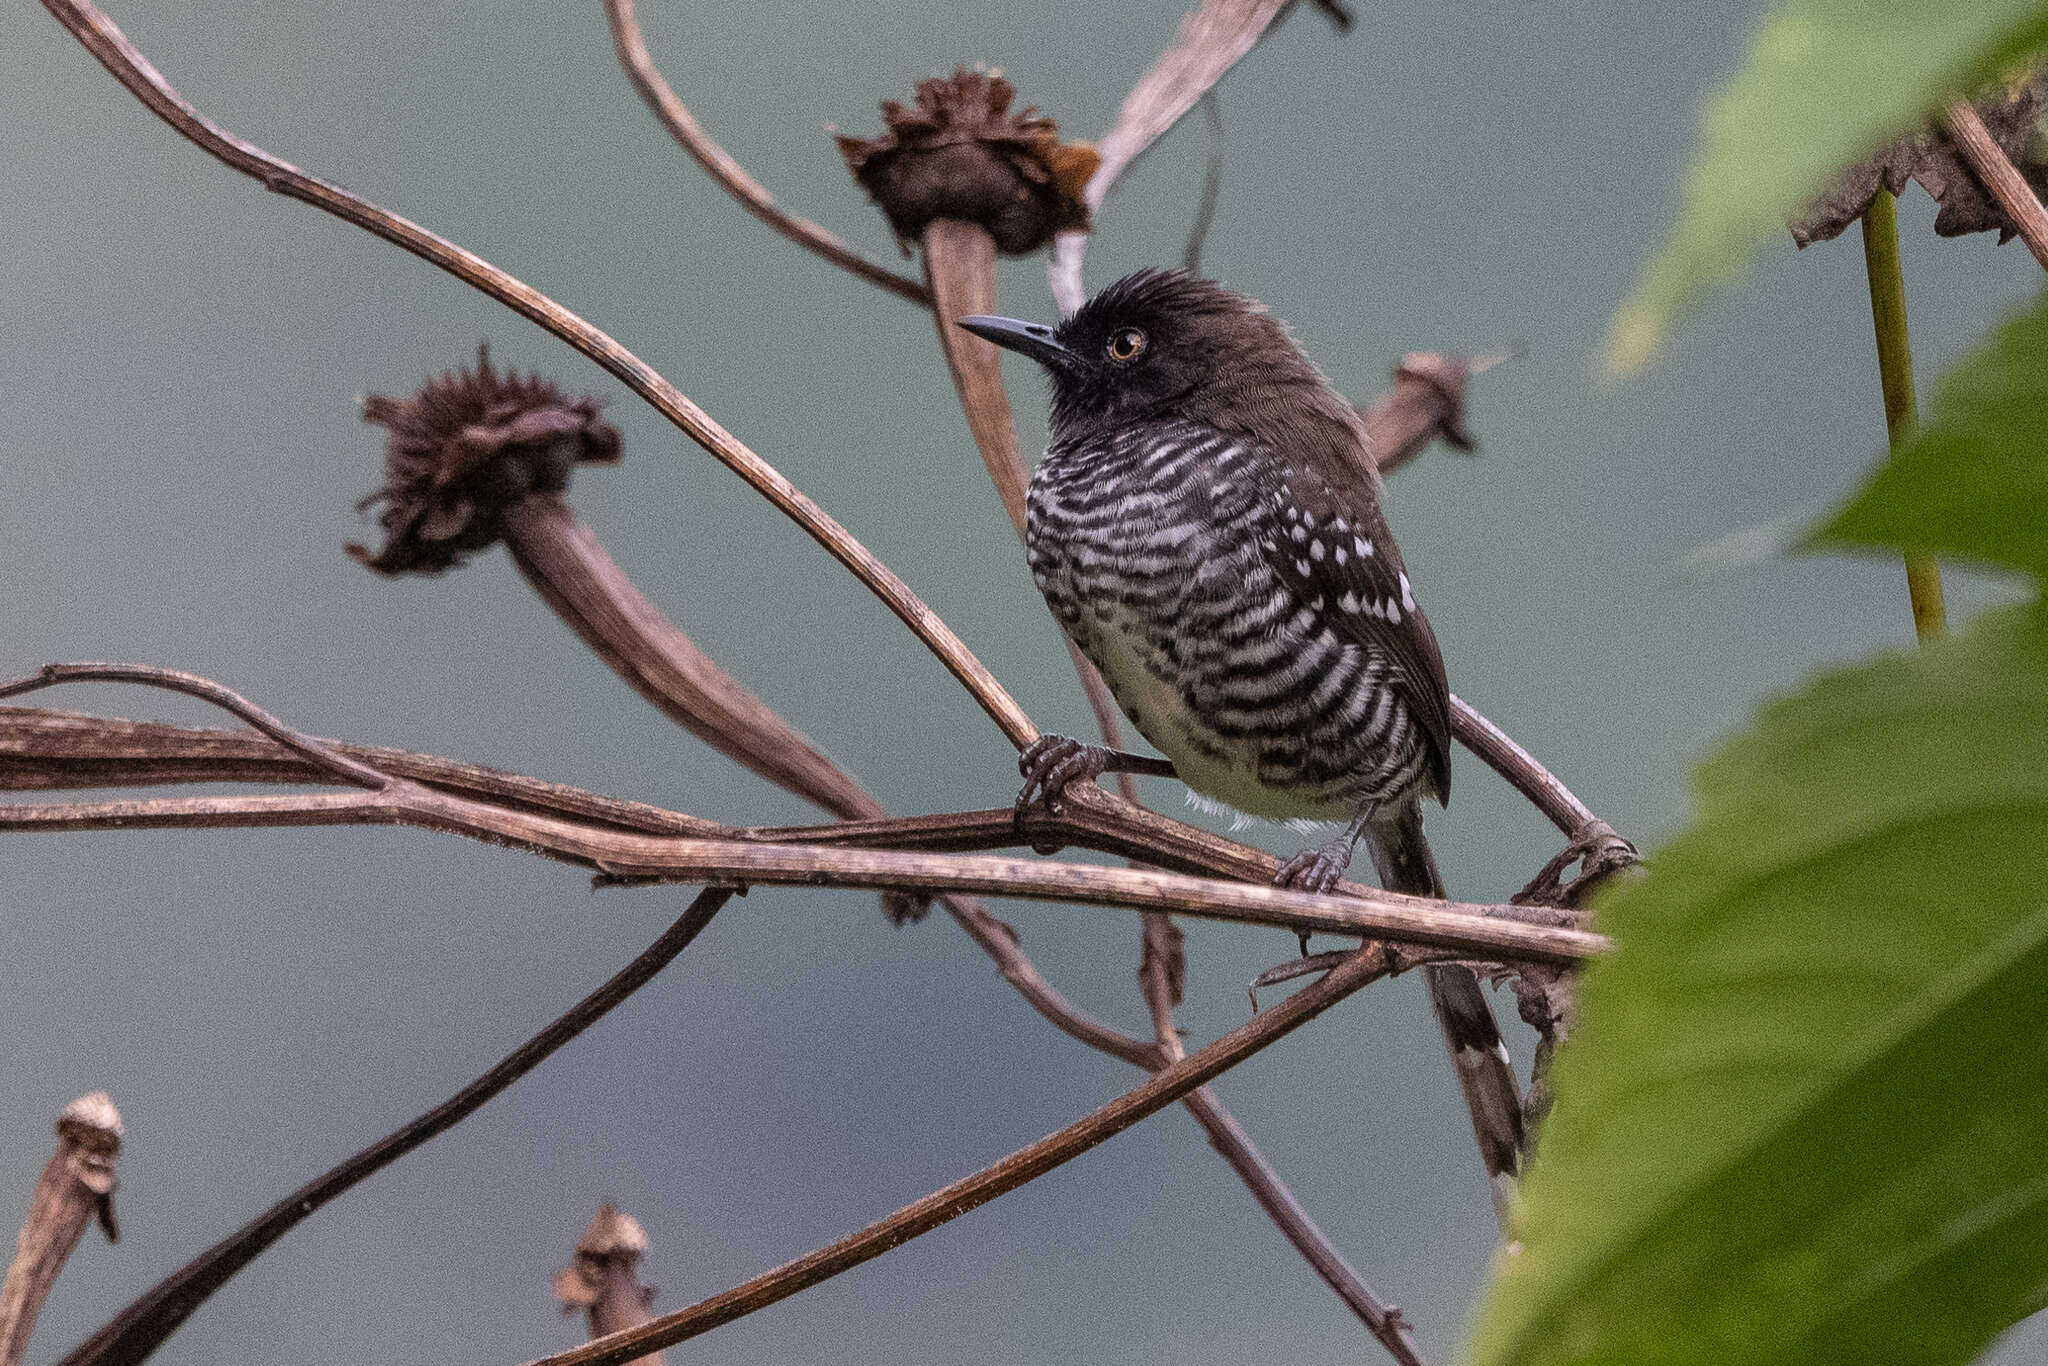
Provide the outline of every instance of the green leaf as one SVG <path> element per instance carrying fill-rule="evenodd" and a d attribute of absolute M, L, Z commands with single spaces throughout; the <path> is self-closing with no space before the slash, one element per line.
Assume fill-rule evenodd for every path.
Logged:
<path fill-rule="evenodd" d="M 1763 22 L 1743 66 L 1707 105 L 1698 147 L 1685 179 L 1679 222 L 1610 322 L 1601 363 L 1611 375 L 1631 371 L 1651 357 L 1675 317 L 1736 276 L 1757 247 L 1784 230 L 1787 219 L 1835 173 L 1923 114 L 1947 93 L 1968 88 L 2048 36 L 2048 7 L 2039 0 L 1783 0 Z"/>
<path fill-rule="evenodd" d="M 1931 419 L 1905 448 L 1878 469 L 1864 489 L 1819 532 L 1821 538 L 1945 551 L 2025 568 L 2048 580 L 2048 538 L 2042 531 L 2048 515 L 2048 295 L 2031 308 L 2012 317 L 1946 377 L 1939 388 Z"/>
<path fill-rule="evenodd" d="M 1469 1355 L 1479 1366 L 1961 1362 L 2043 1301 L 2048 1276 L 2048 625 L 2032 607 L 1987 617 L 1963 639 L 1832 675 L 1764 711 L 1756 727 L 1702 768 L 1697 822 L 1599 914 L 1621 949 L 1585 976 L 1581 1029 L 1555 1069 L 1557 1101 L 1524 1195 L 1518 1253 L 1504 1254 Z"/>

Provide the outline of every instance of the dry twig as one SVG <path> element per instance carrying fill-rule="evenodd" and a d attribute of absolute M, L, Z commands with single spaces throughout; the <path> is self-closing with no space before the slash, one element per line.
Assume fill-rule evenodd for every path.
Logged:
<path fill-rule="evenodd" d="M 94 1092 L 74 1100 L 62 1111 L 56 1125 L 58 1144 L 32 1195 L 29 1214 L 19 1234 L 16 1253 L 0 1289 L 0 1366 L 19 1366 L 45 1299 L 88 1225 L 97 1219 L 110 1242 L 119 1240 L 112 1199 L 117 1183 L 114 1168 L 124 1134 L 120 1115 L 105 1092 Z"/>
<path fill-rule="evenodd" d="M 530 1366 L 617 1366 L 653 1348 L 667 1347 L 759 1310 L 863 1263 L 1055 1169 L 1213 1079 L 1369 983 L 1405 966 L 1381 946 L 1368 946 L 1320 982 L 1300 992 L 1075 1123 L 917 1201 L 858 1232 L 730 1290 L 626 1332 L 536 1361 Z"/>
<path fill-rule="evenodd" d="M 634 0 L 603 0 L 618 57 L 631 82 L 664 127 L 692 159 L 749 212 L 784 237 L 893 294 L 922 306 L 930 301 L 926 289 L 908 277 L 866 258 L 823 227 L 779 208 L 770 194 L 726 150 L 708 135 L 665 80 L 650 55 L 636 18 Z"/>
<path fill-rule="evenodd" d="M 60 1366 L 134 1366 L 147 1358 L 216 1290 L 313 1212 L 381 1169 L 462 1121 L 638 990 L 689 946 L 733 894 L 730 887 L 702 890 L 680 918 L 638 957 L 564 1014 L 450 1098 L 290 1194 L 234 1234 L 197 1256 L 138 1298 L 61 1361 Z"/>

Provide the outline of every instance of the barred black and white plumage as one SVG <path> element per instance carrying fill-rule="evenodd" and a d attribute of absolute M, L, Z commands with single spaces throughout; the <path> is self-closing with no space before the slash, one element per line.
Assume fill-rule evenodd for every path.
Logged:
<path fill-rule="evenodd" d="M 1440 898 L 1444 893 L 1420 825 L 1419 799 L 1449 797 L 1449 694 L 1440 650 L 1380 510 L 1380 487 L 1358 416 L 1275 320 L 1249 299 L 1180 272 L 1145 271 L 1113 284 L 1056 329 L 994 317 L 963 320 L 970 330 L 1041 362 L 1053 381 L 1052 441 L 1029 486 L 1027 542 L 1033 577 L 1062 626 L 1102 673 L 1124 711 L 1195 793 L 1254 816 L 1349 822 L 1342 838 L 1307 850 L 1283 867 L 1280 882 L 1319 891 L 1334 885 L 1363 835 L 1389 889 Z M 1469 968 L 1430 968 L 1431 996 L 1453 1052 L 1496 1194 L 1512 1183 L 1522 1140 L 1519 1092 L 1493 1017 Z M 1051 801 L 1068 780 L 1115 766 L 1111 753 L 1052 738 L 1026 753 L 1026 771 Z"/>
<path fill-rule="evenodd" d="M 1348 820 L 1363 808 L 1408 800 L 1420 789 L 1441 796 L 1446 788 L 1447 703 L 1431 707 L 1429 688 L 1442 686 L 1435 643 L 1384 528 L 1334 513 L 1328 496 L 1292 497 L 1304 478 L 1256 440 L 1175 418 L 1121 428 L 1105 438 L 1053 443 L 1032 482 L 1027 537 L 1034 578 L 1062 625 L 1096 664 L 1139 731 L 1169 756 L 1194 791 L 1255 816 Z"/>

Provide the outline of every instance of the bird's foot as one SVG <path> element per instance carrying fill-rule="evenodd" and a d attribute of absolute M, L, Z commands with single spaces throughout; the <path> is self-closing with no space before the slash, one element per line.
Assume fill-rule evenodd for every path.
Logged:
<path fill-rule="evenodd" d="M 1015 802 L 1016 815 L 1021 818 L 1036 804 L 1049 813 L 1059 812 L 1061 798 L 1067 786 L 1077 781 L 1093 781 L 1109 770 L 1116 756 L 1114 752 L 1101 746 L 1088 745 L 1065 736 L 1042 735 L 1019 755 L 1019 769 L 1026 781 Z"/>
<path fill-rule="evenodd" d="M 1318 894 L 1327 893 L 1337 885 L 1350 863 L 1356 839 L 1347 833 L 1324 843 L 1305 848 L 1284 862 L 1274 876 L 1273 885 L 1280 888 Z"/>

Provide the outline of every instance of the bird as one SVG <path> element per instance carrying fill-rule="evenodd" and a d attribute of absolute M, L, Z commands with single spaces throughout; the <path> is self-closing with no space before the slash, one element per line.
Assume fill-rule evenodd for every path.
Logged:
<path fill-rule="evenodd" d="M 1422 827 L 1421 800 L 1447 801 L 1450 787 L 1450 696 L 1441 652 L 1381 509 L 1382 488 L 1361 419 L 1279 321 L 1254 300 L 1186 271 L 1146 269 L 1112 283 L 1057 326 L 981 314 L 956 320 L 965 330 L 1039 363 L 1051 382 L 1051 436 L 1028 487 L 1026 542 L 1030 572 L 1057 621 L 1098 670 L 1135 728 L 1166 756 L 1195 799 L 1258 818 L 1343 824 L 1342 831 L 1283 862 L 1277 885 L 1325 893 L 1341 879 L 1362 837 L 1388 890 L 1442 899 L 1445 886 Z M 1497 1023 L 1471 967 L 1441 963 L 1424 969 L 1430 997 L 1454 1060 L 1498 1209 L 1511 1202 L 1526 1138 L 1519 1089 Z M 1158 762 L 1049 734 L 1023 750 L 1020 814 L 1035 801 L 1055 807 L 1067 785 L 1114 771 L 1152 771 Z"/>

